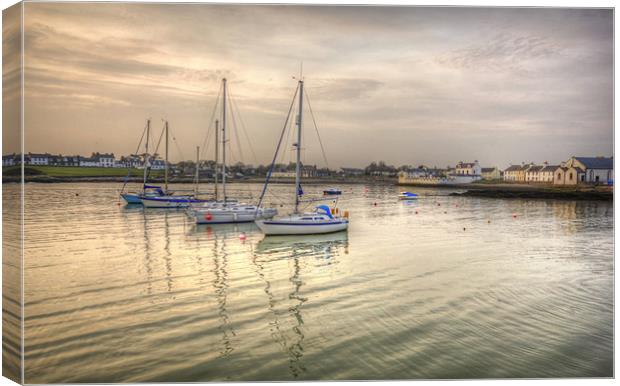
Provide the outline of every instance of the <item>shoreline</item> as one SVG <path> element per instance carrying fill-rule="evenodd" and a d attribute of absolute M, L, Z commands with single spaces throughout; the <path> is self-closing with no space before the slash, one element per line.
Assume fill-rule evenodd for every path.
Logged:
<path fill-rule="evenodd" d="M 81 182 L 96 183 L 142 183 L 143 179 L 139 177 L 132 177 L 128 178 L 113 176 L 91 176 L 79 177 L 75 176 L 57 177 L 41 175 L 27 175 L 23 178 L 25 183 L 77 183 Z M 396 181 L 392 178 L 344 178 L 340 177 L 330 178 L 302 178 L 302 184 L 315 185 L 323 184 L 328 185 L 333 184 L 356 185 L 372 184 L 381 185 L 395 185 Z M 245 179 L 233 179 L 227 180 L 227 184 L 245 183 L 264 184 L 266 178 L 247 178 Z M 195 182 L 191 176 L 187 178 L 176 178 L 168 181 L 169 184 L 191 184 Z M 279 178 L 270 180 L 270 184 L 290 184 L 295 182 L 294 178 Z M 21 183 L 21 176 L 3 176 L 2 183 Z M 151 184 L 164 184 L 164 178 L 151 178 L 148 183 Z M 199 184 L 210 184 L 214 183 L 214 179 L 205 179 Z"/>
<path fill-rule="evenodd" d="M 551 199 L 613 201 L 613 186 L 592 186 L 588 185 L 574 186 L 563 186 L 540 184 L 481 183 L 463 184 L 401 184 L 392 178 L 386 177 L 370 177 L 366 178 L 354 177 L 345 178 L 341 177 L 333 178 L 302 178 L 302 183 L 308 185 L 372 185 L 391 186 L 408 187 L 457 190 L 461 192 L 451 192 L 449 196 L 509 199 Z M 70 176 L 56 177 L 41 175 L 25 175 L 24 183 L 117 183 L 121 184 L 125 182 L 135 184 L 142 183 L 142 178 L 136 177 L 127 178 L 115 176 L 84 177 Z M 231 184 L 245 183 L 264 184 L 264 178 L 229 179 L 227 182 Z M 193 177 L 171 179 L 168 184 L 193 184 Z M 9 176 L 2 177 L 2 183 L 21 183 L 21 176 Z M 294 178 L 279 178 L 270 181 L 270 184 L 290 184 L 294 182 Z M 155 184 L 160 184 L 164 182 L 163 178 L 153 178 L 148 183 Z M 206 179 L 200 184 L 213 184 L 213 179 Z"/>
<path fill-rule="evenodd" d="M 473 183 L 465 185 L 449 184 L 437 184 L 433 185 L 425 184 L 397 184 L 403 187 L 408 186 L 465 190 L 462 192 L 454 192 L 449 194 L 450 196 L 461 197 L 497 198 L 502 199 L 546 199 L 579 200 L 613 201 L 613 186 L 599 185 L 597 186 L 589 185 L 566 186 L 543 184 L 523 184 L 501 183 Z"/>

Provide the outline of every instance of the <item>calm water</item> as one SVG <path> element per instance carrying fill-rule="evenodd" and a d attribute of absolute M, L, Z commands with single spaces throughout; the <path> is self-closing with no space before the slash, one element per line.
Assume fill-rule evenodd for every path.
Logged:
<path fill-rule="evenodd" d="M 415 189 L 424 196 L 416 204 L 396 201 L 397 187 L 347 187 L 341 206 L 352 211 L 349 233 L 306 237 L 265 238 L 255 225 L 195 226 L 183 211 L 147 210 L 118 206 L 118 187 L 101 184 L 28 184 L 26 189 L 25 332 L 26 382 L 119 382 L 164 381 L 338 379 L 462 378 L 613 376 L 613 203 L 534 200 L 508 200 L 448 197 L 446 190 Z M 4 201 L 8 208 L 19 186 L 4 184 Z M 234 185 L 235 189 L 257 192 L 260 185 Z M 291 194 L 288 185 L 277 189 Z"/>

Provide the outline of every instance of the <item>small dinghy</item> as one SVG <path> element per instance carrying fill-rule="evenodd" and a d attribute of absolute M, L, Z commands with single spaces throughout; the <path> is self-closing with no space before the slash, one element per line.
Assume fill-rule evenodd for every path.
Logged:
<path fill-rule="evenodd" d="M 341 195 L 342 193 L 343 192 L 339 189 L 337 188 L 330 188 L 323 191 L 324 196 L 325 195 Z"/>
<path fill-rule="evenodd" d="M 418 195 L 414 193 L 408 192 L 401 192 L 398 196 L 399 200 L 414 200 L 418 199 Z"/>

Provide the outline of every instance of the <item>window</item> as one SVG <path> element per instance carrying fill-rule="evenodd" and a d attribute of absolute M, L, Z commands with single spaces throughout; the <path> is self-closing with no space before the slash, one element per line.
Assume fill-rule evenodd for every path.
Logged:
<path fill-rule="evenodd" d="M 572 171 L 570 174 L 569 172 L 569 180 L 572 181 L 573 177 Z"/>
<path fill-rule="evenodd" d="M 561 175 L 559 172 L 557 175 L 557 179 L 560 180 L 561 179 Z"/>

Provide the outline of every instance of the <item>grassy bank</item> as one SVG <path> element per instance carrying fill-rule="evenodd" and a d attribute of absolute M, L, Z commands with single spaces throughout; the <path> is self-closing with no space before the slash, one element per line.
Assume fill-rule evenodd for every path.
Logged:
<path fill-rule="evenodd" d="M 143 170 L 134 168 L 129 169 L 125 168 L 80 167 L 59 166 L 26 166 L 24 169 L 25 176 L 69 177 L 125 177 L 129 174 L 130 177 L 143 177 Z M 3 167 L 3 176 L 19 176 L 21 172 L 20 166 L 13 166 L 9 167 Z M 163 171 L 151 171 L 150 176 L 154 177 L 163 176 Z"/>
<path fill-rule="evenodd" d="M 100 168 L 94 167 L 90 168 L 74 167 L 40 166 L 25 166 L 24 171 L 26 182 L 56 183 L 79 182 L 121 182 L 127 180 L 131 182 L 141 182 L 143 177 L 143 170 L 139 169 L 115 168 Z M 397 182 L 395 178 L 372 176 L 359 176 L 353 177 L 333 176 L 331 177 L 324 177 L 302 178 L 302 184 L 323 185 L 357 184 L 380 185 L 392 185 Z M 19 166 L 3 167 L 3 182 L 8 183 L 21 182 L 21 170 Z M 255 176 L 243 178 L 231 178 L 226 181 L 230 183 L 265 183 L 265 176 Z M 156 183 L 163 182 L 164 175 L 163 171 L 151 171 L 149 175 L 149 181 Z M 177 177 L 169 176 L 169 183 L 193 183 L 193 176 Z M 271 184 L 294 184 L 294 178 L 271 178 Z M 212 183 L 214 179 L 201 179 L 201 183 Z"/>

